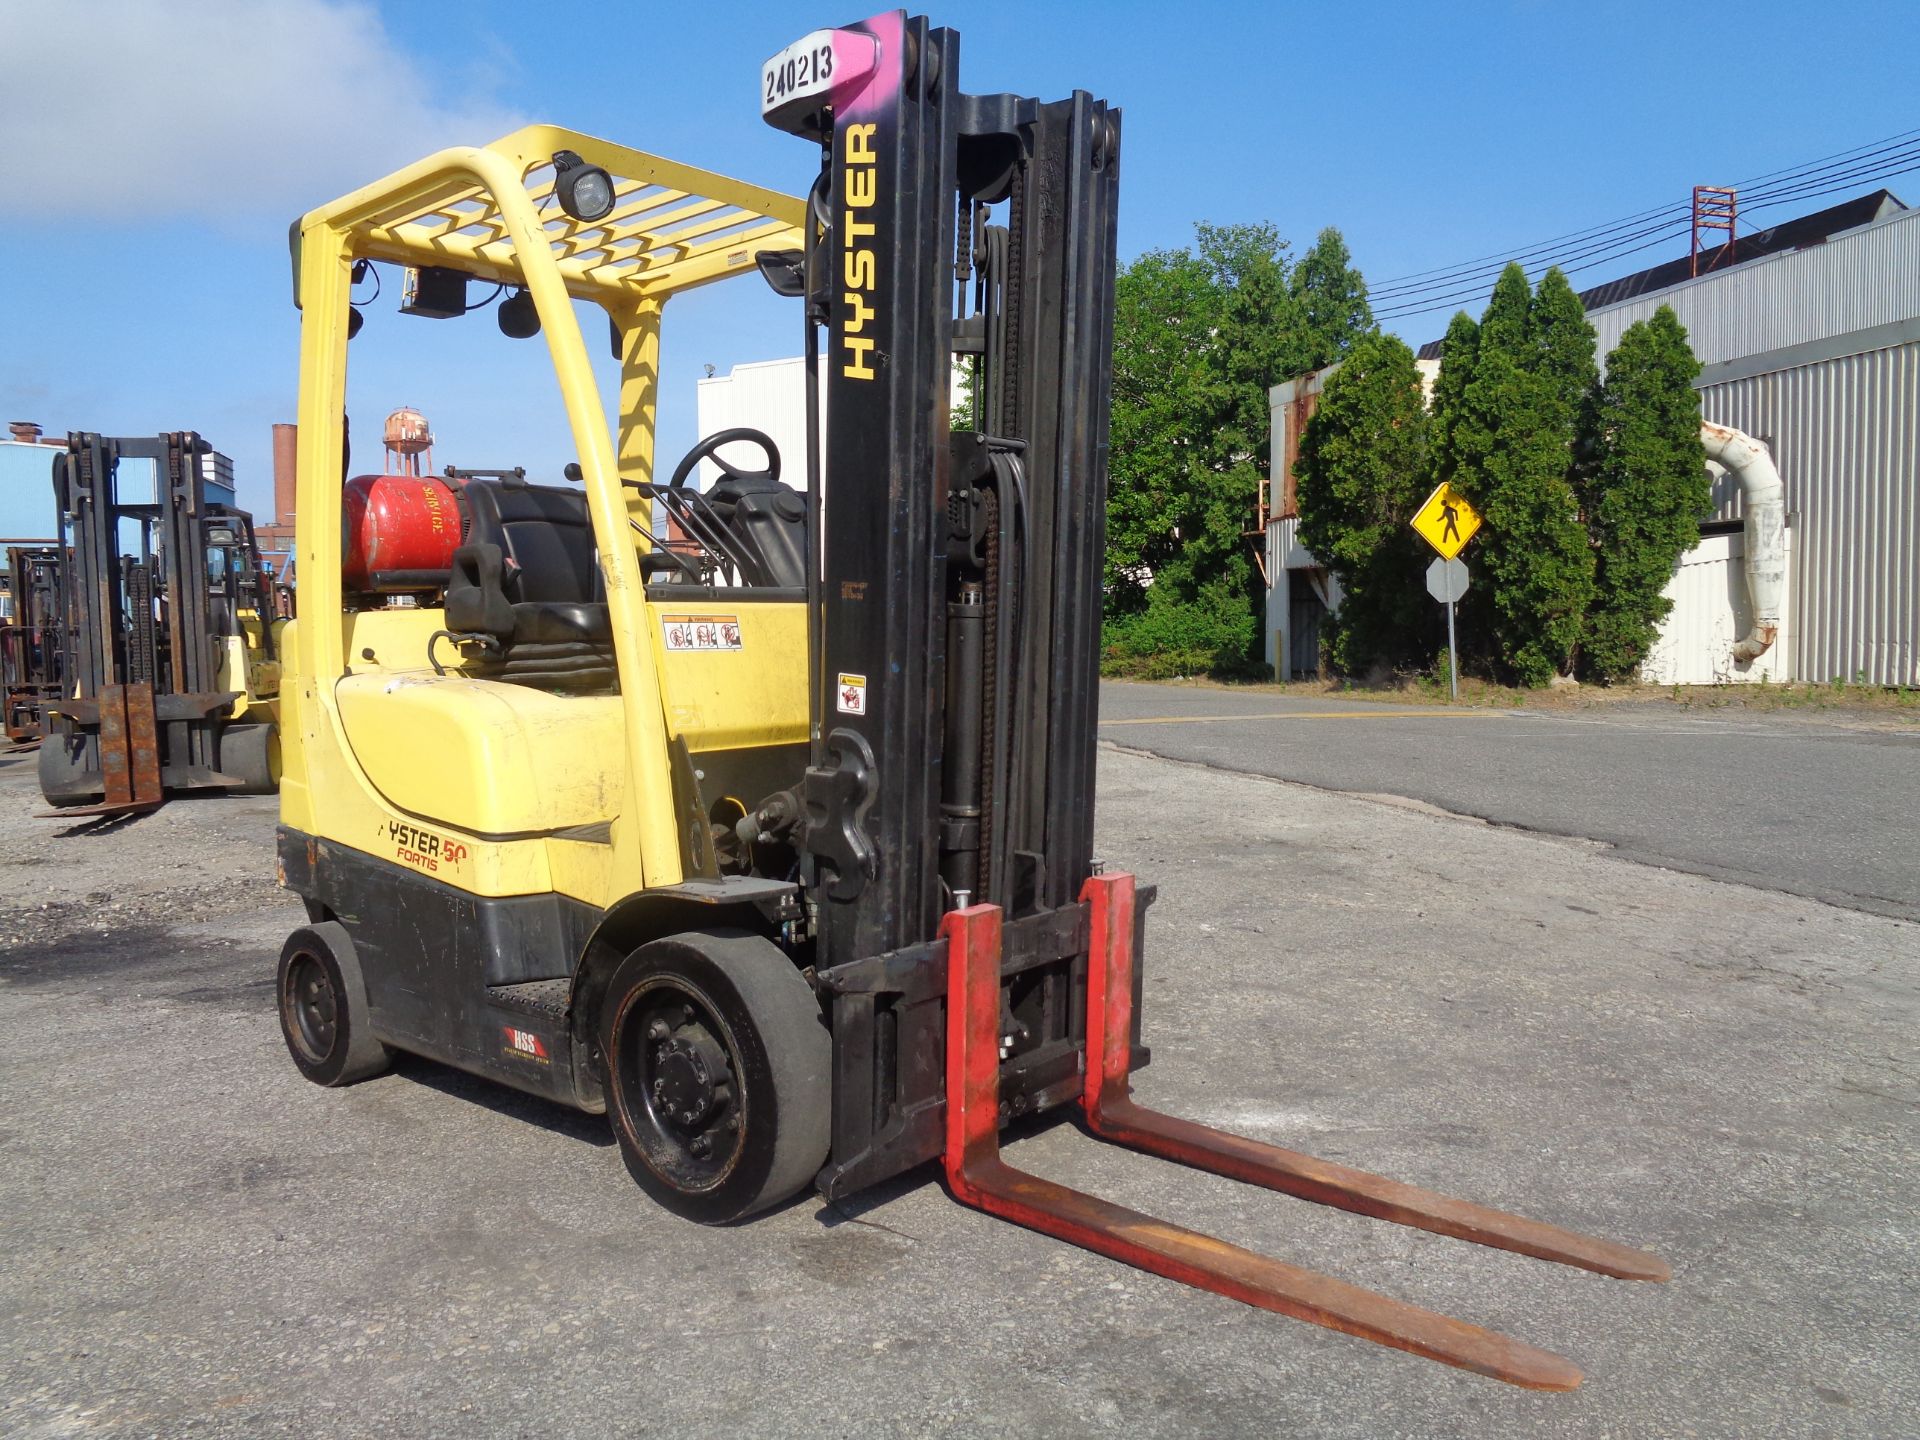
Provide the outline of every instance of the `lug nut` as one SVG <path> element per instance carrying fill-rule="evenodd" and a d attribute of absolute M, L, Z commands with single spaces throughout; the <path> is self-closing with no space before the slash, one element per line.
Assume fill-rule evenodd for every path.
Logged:
<path fill-rule="evenodd" d="M 693 1138 L 690 1144 L 690 1150 L 696 1157 L 705 1158 L 711 1154 L 712 1144 L 710 1138 L 704 1134 Z"/>

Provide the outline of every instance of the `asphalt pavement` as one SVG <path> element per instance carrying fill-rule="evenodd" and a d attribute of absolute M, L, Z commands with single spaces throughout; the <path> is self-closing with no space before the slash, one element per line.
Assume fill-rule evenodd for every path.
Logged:
<path fill-rule="evenodd" d="M 1499 709 L 1417 705 L 1209 687 L 1106 683 L 1101 691 L 1101 737 L 1155 755 L 1340 791 L 1399 797 L 1508 826 L 1605 843 L 1625 858 L 1892 916 L 1920 919 L 1920 726 L 1867 728 L 1786 713 L 1689 711 L 1670 705 L 1601 705 L 1578 709 Z"/>
<path fill-rule="evenodd" d="M 1148 924 L 1142 1100 L 1219 1126 L 1660 1252 L 1675 1269 L 1669 1285 L 1625 1283 L 1314 1206 L 1099 1145 L 1069 1123 L 1025 1127 L 1007 1146 L 1012 1162 L 1139 1209 L 1567 1354 L 1588 1376 L 1571 1395 L 1528 1393 L 1149 1276 L 958 1206 L 929 1166 L 833 1206 L 808 1195 L 747 1225 L 709 1230 L 665 1215 L 630 1183 L 603 1122 L 417 1060 L 344 1091 L 308 1085 L 286 1057 L 273 1012 L 273 960 L 300 910 L 272 888 L 272 800 L 208 798 L 109 826 L 36 819 L 31 764 L 0 763 L 0 1434 L 12 1437 L 974 1436 L 1655 1437 L 1910 1436 L 1920 1405 L 1915 1029 L 1920 926 L 1622 861 L 1615 851 L 1111 749 L 1101 755 L 1097 837 L 1104 857 L 1161 887 Z"/>

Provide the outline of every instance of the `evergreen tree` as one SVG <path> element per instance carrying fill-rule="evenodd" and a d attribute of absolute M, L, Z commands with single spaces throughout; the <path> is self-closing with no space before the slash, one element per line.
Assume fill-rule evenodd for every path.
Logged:
<path fill-rule="evenodd" d="M 1570 421 L 1580 415 L 1598 381 L 1595 332 L 1585 315 L 1583 305 L 1558 266 L 1551 268 L 1542 279 L 1529 308 L 1529 336 L 1534 358 L 1532 368 L 1548 380 L 1554 403 Z"/>
<path fill-rule="evenodd" d="M 1466 384 L 1446 441 L 1458 467 L 1452 479 L 1487 520 L 1477 548 L 1487 583 L 1472 613 L 1488 618 L 1505 665 L 1522 684 L 1541 685 L 1570 668 L 1592 592 L 1594 561 L 1569 479 L 1578 412 L 1568 405 L 1563 370 L 1568 330 L 1558 302 L 1537 315 L 1523 269 L 1513 262 L 1502 272 L 1481 321 L 1471 380 Z"/>
<path fill-rule="evenodd" d="M 1693 384 L 1701 369 L 1673 309 L 1662 304 L 1651 319 L 1630 325 L 1608 359 L 1607 374 L 1594 407 L 1594 458 L 1586 492 L 1587 519 L 1598 553 L 1597 587 L 1582 655 L 1591 674 L 1610 680 L 1630 678 L 1646 655 L 1672 603 L 1662 595 L 1681 555 L 1698 541 L 1700 521 L 1711 513 L 1710 483 L 1699 433 L 1700 405 Z"/>
<path fill-rule="evenodd" d="M 1429 441 L 1434 483 L 1452 480 L 1458 472 L 1459 458 L 1453 442 L 1454 430 L 1460 420 L 1463 396 L 1471 379 L 1479 344 L 1479 325 L 1464 310 L 1453 317 L 1442 343 L 1442 364 L 1434 387 L 1430 416 Z"/>
<path fill-rule="evenodd" d="M 1293 304 L 1287 344 L 1280 369 L 1269 373 L 1272 379 L 1285 379 L 1314 371 L 1344 358 L 1360 338 L 1376 329 L 1363 277 L 1351 262 L 1351 256 L 1339 229 L 1323 228 L 1314 245 L 1294 267 L 1287 288 Z"/>
<path fill-rule="evenodd" d="M 1427 418 L 1413 352 L 1395 336 L 1375 334 L 1359 338 L 1338 371 L 1328 378 L 1319 405 L 1304 431 L 1296 470 L 1301 542 L 1337 576 L 1346 595 L 1331 625 L 1331 649 L 1336 666 L 1355 674 L 1377 663 L 1396 665 L 1427 658 L 1434 609 L 1421 584 L 1422 546 L 1409 524 L 1425 493 Z"/>

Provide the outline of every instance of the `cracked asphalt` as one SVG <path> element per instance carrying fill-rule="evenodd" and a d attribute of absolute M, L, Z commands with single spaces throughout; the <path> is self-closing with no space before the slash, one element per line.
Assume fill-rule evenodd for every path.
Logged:
<path fill-rule="evenodd" d="M 1477 823 L 1294 783 L 1108 747 L 1101 755 L 1098 832 L 1104 858 L 1161 887 L 1149 924 L 1143 1101 L 1265 1139 L 1658 1251 L 1675 1267 L 1670 1285 L 1632 1285 L 1336 1212 L 1101 1146 L 1067 1123 L 1027 1127 L 1008 1146 L 1013 1162 L 1140 1209 L 1568 1354 L 1588 1375 L 1572 1395 L 1531 1394 L 1166 1282 L 958 1207 L 927 1169 L 830 1207 L 808 1196 L 741 1228 L 704 1230 L 654 1209 L 628 1180 L 602 1123 L 418 1060 L 343 1092 L 313 1088 L 290 1065 L 273 1016 L 272 963 L 299 911 L 272 887 L 272 801 L 199 799 L 105 830 L 38 818 L 30 759 L 0 759 L 0 1431 L 7 1436 L 1170 1436 L 1905 1436 L 1920 1412 L 1915 1021 L 1920 928 L 1906 918 L 1625 859 L 1625 846 Z M 1423 744 L 1436 721 L 1325 723 L 1317 746 Z M 1912 847 L 1911 807 L 1855 849 Z M 1524 745 L 1530 721 L 1438 722 Z M 1394 788 L 1370 751 L 1351 762 L 1358 789 Z M 1137 724 L 1105 732 L 1132 748 L 1162 745 Z M 1765 877 L 1765 855 L 1742 851 L 1726 867 Z"/>

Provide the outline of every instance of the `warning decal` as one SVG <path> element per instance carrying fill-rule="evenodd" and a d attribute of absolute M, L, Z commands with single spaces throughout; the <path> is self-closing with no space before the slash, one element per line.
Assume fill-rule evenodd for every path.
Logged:
<path fill-rule="evenodd" d="M 743 648 L 739 622 L 737 615 L 663 615 L 662 620 L 665 645 L 669 651 L 737 651 Z"/>
<path fill-rule="evenodd" d="M 838 676 L 837 699 L 837 710 L 842 713 L 861 715 L 867 714 L 867 676 L 843 673 Z"/>

